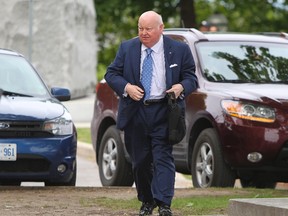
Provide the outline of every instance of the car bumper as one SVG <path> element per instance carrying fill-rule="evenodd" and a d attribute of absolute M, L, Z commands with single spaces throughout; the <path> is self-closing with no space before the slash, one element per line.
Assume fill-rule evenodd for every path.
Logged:
<path fill-rule="evenodd" d="M 0 161 L 0 180 L 6 180 L 29 181 L 38 181 L 61 182 L 68 182 L 72 177 L 75 170 L 76 163 L 77 141 L 73 135 L 69 136 L 60 136 L 49 138 L 5 139 L 0 139 L 0 144 L 7 143 L 15 143 L 17 146 L 17 157 L 16 161 Z M 66 168 L 65 172 L 60 172 L 59 169 L 63 164 Z"/>
<path fill-rule="evenodd" d="M 288 169 L 288 132 L 284 127 L 275 125 L 265 125 L 266 127 L 262 125 L 254 123 L 247 124 L 247 122 L 235 118 L 231 118 L 230 121 L 226 121 L 220 128 L 221 132 L 219 134 L 224 135 L 220 138 L 223 146 L 224 157 L 229 164 L 233 167 L 240 168 L 257 169 L 261 169 L 261 167 L 277 167 L 281 164 L 282 169 Z M 261 153 L 262 159 L 257 162 L 252 162 L 248 160 L 248 154 L 252 153 L 255 152 Z"/>

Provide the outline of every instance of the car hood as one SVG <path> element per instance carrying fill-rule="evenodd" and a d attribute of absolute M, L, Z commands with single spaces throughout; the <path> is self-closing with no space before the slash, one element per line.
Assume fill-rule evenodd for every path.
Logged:
<path fill-rule="evenodd" d="M 14 97 L 2 96 L 0 100 L 0 121 L 11 121 L 15 120 L 20 121 L 43 121 L 56 118 L 62 115 L 64 112 L 65 107 L 58 101 L 52 98 L 46 98 L 24 97 Z"/>
<path fill-rule="evenodd" d="M 252 100 L 267 103 L 267 104 L 276 103 L 286 106 L 288 106 L 288 94 L 285 93 L 288 92 L 288 85 L 282 84 L 250 84 L 252 83 L 244 84 L 225 84 L 221 83 L 216 85 L 214 84 L 210 86 L 206 86 L 206 89 L 210 91 L 217 92 L 223 94 L 224 97 L 227 96 L 238 99 Z"/>

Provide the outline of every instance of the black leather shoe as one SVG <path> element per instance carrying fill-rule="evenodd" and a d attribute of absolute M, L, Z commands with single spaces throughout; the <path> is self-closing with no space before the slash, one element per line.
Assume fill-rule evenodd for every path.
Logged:
<path fill-rule="evenodd" d="M 163 205 L 159 206 L 159 211 L 158 209 L 159 215 L 160 216 L 173 216 L 172 212 L 169 206 L 167 205 Z"/>
<path fill-rule="evenodd" d="M 152 215 L 153 211 L 154 207 L 155 209 L 157 205 L 156 204 L 156 203 L 143 202 L 141 207 L 140 209 L 139 216 L 143 216 Z"/>

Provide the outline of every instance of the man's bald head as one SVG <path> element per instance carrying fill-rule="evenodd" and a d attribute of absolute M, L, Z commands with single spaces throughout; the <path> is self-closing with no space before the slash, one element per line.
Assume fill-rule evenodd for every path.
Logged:
<path fill-rule="evenodd" d="M 164 26 L 161 15 L 153 11 L 147 11 L 142 14 L 139 18 L 138 23 L 138 34 L 141 41 L 145 46 L 150 47 L 154 46 L 159 40 L 162 34 L 164 27 Z"/>

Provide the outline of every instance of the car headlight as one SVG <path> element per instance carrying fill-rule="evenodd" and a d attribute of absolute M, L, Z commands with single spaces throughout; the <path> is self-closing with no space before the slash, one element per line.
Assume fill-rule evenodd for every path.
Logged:
<path fill-rule="evenodd" d="M 64 114 L 62 116 L 52 120 L 46 121 L 44 124 L 44 130 L 54 134 L 55 135 L 69 135 L 73 133 L 73 123 L 71 117 L 71 115 L 65 110 Z"/>
<path fill-rule="evenodd" d="M 275 113 L 274 109 L 270 108 L 269 107 L 251 103 L 232 100 L 224 100 L 220 102 L 223 109 L 224 109 L 226 113 L 232 116 L 244 119 L 261 122 L 269 123 L 273 123 L 275 120 Z"/>

